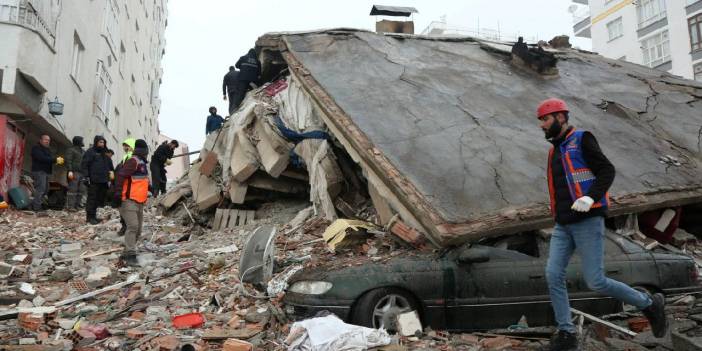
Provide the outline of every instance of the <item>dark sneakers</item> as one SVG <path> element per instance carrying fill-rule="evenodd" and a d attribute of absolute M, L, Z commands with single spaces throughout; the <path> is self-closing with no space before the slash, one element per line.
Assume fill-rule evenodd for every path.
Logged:
<path fill-rule="evenodd" d="M 665 300 L 664 296 L 660 293 L 656 293 L 651 296 L 652 304 L 648 307 L 643 310 L 642 311 L 649 321 L 651 325 L 653 335 L 658 338 L 664 337 L 667 331 L 667 327 L 668 327 L 664 309 L 665 305 Z"/>
<path fill-rule="evenodd" d="M 551 338 L 549 350 L 552 351 L 563 351 L 578 350 L 578 342 L 576 334 L 561 330 L 560 330 Z"/>
<path fill-rule="evenodd" d="M 133 266 L 138 266 L 138 262 L 137 258 L 135 254 L 124 254 L 120 256 L 121 261 L 125 264 L 125 265 L 135 267 Z"/>

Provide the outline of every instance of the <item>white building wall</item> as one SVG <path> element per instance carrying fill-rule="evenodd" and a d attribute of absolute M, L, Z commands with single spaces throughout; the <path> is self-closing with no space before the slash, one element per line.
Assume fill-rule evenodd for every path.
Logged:
<path fill-rule="evenodd" d="M 577 5 L 585 1 L 578 0 L 576 6 L 589 6 L 591 23 L 589 30 L 591 37 L 593 50 L 609 58 L 617 59 L 625 57 L 627 61 L 644 64 L 644 58 L 641 45 L 642 41 L 664 31 L 668 31 L 670 54 L 670 62 L 657 67 L 670 73 L 694 80 L 693 65 L 702 63 L 700 59 L 693 61 L 693 56 L 691 52 L 690 39 L 688 28 L 688 19 L 694 15 L 700 13 L 702 9 L 687 14 L 688 6 L 695 5 L 702 1 L 684 0 L 665 0 L 667 24 L 639 37 L 638 17 L 636 1 L 628 0 L 588 0 L 586 5 Z M 623 36 L 610 40 L 607 24 L 620 17 L 622 18 L 623 28 Z"/>
<path fill-rule="evenodd" d="M 153 149 L 158 143 L 158 115 L 160 107 L 158 89 L 162 75 L 161 60 L 165 45 L 164 35 L 167 15 L 167 0 L 103 0 L 81 1 L 51 0 L 0 0 L 0 68 L 3 72 L 2 97 L 0 101 L 0 113 L 17 114 L 21 111 L 5 97 L 12 96 L 17 72 L 21 72 L 33 78 L 33 85 L 45 93 L 39 114 L 69 139 L 76 135 L 83 136 L 89 146 L 97 133 L 106 137 L 109 146 L 121 157 L 121 141 L 128 137 L 144 138 Z M 55 35 L 55 43 L 40 34 L 29 25 L 3 12 L 10 13 L 13 6 L 27 6 L 27 2 L 44 14 L 43 22 L 49 24 Z M 104 95 L 99 87 L 100 65 L 106 70 L 102 77 L 111 77 L 109 106 L 102 111 L 97 107 L 107 105 L 97 100 Z M 78 37 L 84 48 L 76 78 L 71 72 L 73 62 L 74 36 Z M 48 113 L 47 102 L 56 96 L 64 103 L 64 114 L 55 118 Z M 42 133 L 31 129 L 29 133 Z M 23 128 L 33 127 L 19 124 Z"/>

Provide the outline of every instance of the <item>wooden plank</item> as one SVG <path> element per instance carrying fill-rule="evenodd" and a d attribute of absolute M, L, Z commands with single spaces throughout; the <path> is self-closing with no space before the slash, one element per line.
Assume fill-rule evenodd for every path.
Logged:
<path fill-rule="evenodd" d="M 378 214 L 380 224 L 384 226 L 388 224 L 394 214 L 391 208 L 386 199 L 381 196 L 378 191 L 373 184 L 369 182 L 368 185 L 368 189 L 371 200 Z"/>
<path fill-rule="evenodd" d="M 220 230 L 226 228 L 227 228 L 228 223 L 229 221 L 229 217 L 230 211 L 227 209 L 222 209 L 222 216 L 219 228 Z"/>
<path fill-rule="evenodd" d="M 247 213 L 249 211 L 245 211 L 241 210 L 238 214 L 238 224 L 239 226 L 246 225 Z"/>
<path fill-rule="evenodd" d="M 247 216 L 246 223 L 248 224 L 252 224 L 255 220 L 255 211 L 251 210 L 252 211 L 247 211 Z"/>
<path fill-rule="evenodd" d="M 575 314 L 583 316 L 583 317 L 592 321 L 598 323 L 602 324 L 616 331 L 623 333 L 632 337 L 634 337 L 638 334 L 628 329 L 619 326 L 609 322 L 596 317 L 573 308 L 571 308 L 571 312 Z"/>
<path fill-rule="evenodd" d="M 239 210 L 233 209 L 234 210 L 230 210 L 229 217 L 229 221 L 228 228 L 233 228 L 237 226 L 238 216 Z"/>
<path fill-rule="evenodd" d="M 219 230 L 220 228 L 222 217 L 222 215 L 223 209 L 216 209 L 215 215 L 213 223 L 213 229 L 215 230 Z"/>

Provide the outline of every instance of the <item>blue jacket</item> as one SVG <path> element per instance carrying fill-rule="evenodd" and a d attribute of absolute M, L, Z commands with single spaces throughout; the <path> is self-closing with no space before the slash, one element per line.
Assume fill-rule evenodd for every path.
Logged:
<path fill-rule="evenodd" d="M 218 129 L 220 129 L 224 121 L 224 120 L 221 116 L 214 114 L 213 116 L 212 114 L 207 117 L 206 126 L 206 134 L 209 134 Z"/>

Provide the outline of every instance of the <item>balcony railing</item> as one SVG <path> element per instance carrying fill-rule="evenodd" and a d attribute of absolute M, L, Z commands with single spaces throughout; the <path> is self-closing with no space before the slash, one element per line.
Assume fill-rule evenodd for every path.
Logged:
<path fill-rule="evenodd" d="M 421 32 L 421 35 L 423 35 L 442 37 L 457 36 L 464 36 L 487 40 L 509 42 L 516 42 L 521 35 L 527 42 L 538 43 L 538 38 L 534 36 L 527 36 L 520 33 L 508 33 L 497 30 L 485 28 L 471 28 L 447 25 L 445 22 L 439 21 L 434 21 Z"/>
<path fill-rule="evenodd" d="M 0 23 L 5 23 L 18 25 L 36 32 L 53 50 L 55 43 L 55 35 L 54 31 L 47 23 L 45 19 L 41 17 L 33 7 L 25 0 L 0 0 Z"/>

